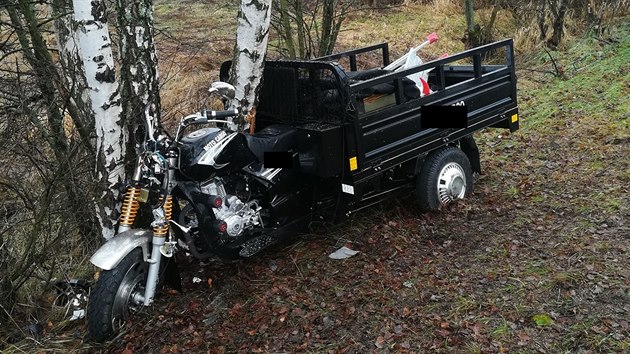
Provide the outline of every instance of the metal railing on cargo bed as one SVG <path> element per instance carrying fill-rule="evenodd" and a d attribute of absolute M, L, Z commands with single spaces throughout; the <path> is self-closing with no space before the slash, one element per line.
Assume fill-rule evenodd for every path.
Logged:
<path fill-rule="evenodd" d="M 423 97 L 425 102 L 441 99 L 450 94 L 444 90 L 455 85 L 462 84 L 467 81 L 469 85 L 477 85 L 476 81 L 491 72 L 502 70 L 507 73 L 512 72 L 514 50 L 512 39 L 507 39 L 472 49 L 440 59 L 433 60 L 411 68 L 389 73 L 360 81 L 351 83 L 349 89 L 349 95 L 355 97 L 362 97 L 361 93 L 381 84 L 392 84 L 394 87 L 395 103 L 400 104 L 409 100 L 405 96 L 405 81 L 407 76 L 419 73 L 426 70 L 432 70 L 429 74 L 429 82 L 432 86 L 433 92 L 429 95 Z M 503 59 L 501 65 L 484 65 L 484 57 L 489 56 L 489 52 L 499 54 Z M 451 65 L 463 61 L 472 60 L 472 65 Z"/>

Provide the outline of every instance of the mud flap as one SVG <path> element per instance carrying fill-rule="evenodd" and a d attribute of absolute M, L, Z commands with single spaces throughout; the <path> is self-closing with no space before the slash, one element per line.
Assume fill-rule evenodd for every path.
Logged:
<path fill-rule="evenodd" d="M 460 148 L 466 155 L 470 161 L 473 172 L 476 172 L 481 175 L 480 156 L 479 150 L 475 141 L 472 135 L 461 138 L 460 141 Z"/>

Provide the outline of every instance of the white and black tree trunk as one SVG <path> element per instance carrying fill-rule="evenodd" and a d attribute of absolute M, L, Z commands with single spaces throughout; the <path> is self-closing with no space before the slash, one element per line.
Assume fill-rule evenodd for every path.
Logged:
<path fill-rule="evenodd" d="M 232 105 L 247 114 L 257 105 L 257 96 L 262 77 L 267 46 L 271 13 L 271 6 L 272 0 L 241 0 L 238 16 L 238 23 L 236 33 L 236 43 L 230 77 L 231 84 L 235 86 L 236 92 Z"/>
<path fill-rule="evenodd" d="M 155 105 L 154 117 L 160 120 L 160 107 L 159 82 L 156 51 L 153 39 L 154 29 L 153 0 L 116 0 L 121 68 L 121 98 L 122 114 L 129 137 L 126 160 L 129 174 L 136 160 L 135 149 L 144 137 L 143 124 L 145 108 L 150 104 Z"/>
<path fill-rule="evenodd" d="M 85 103 L 84 110 L 88 110 L 93 116 L 95 136 L 96 178 L 98 182 L 100 195 L 95 201 L 96 213 L 100 223 L 102 236 L 106 239 L 113 237 L 115 230 L 116 209 L 121 184 L 125 179 L 124 161 L 126 150 L 127 135 L 121 121 L 121 111 L 113 57 L 105 10 L 104 0 L 73 0 L 74 19 L 69 24 L 72 31 L 65 37 L 60 35 L 59 42 L 62 57 L 66 62 L 67 67 L 84 68 L 82 73 L 73 72 L 72 75 L 82 75 L 74 78 L 82 90 L 80 101 Z"/>

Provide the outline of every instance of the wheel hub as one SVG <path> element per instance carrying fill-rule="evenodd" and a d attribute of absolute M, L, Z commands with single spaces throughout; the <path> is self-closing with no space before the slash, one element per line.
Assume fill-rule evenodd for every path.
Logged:
<path fill-rule="evenodd" d="M 437 183 L 437 190 L 440 201 L 442 205 L 446 205 L 458 199 L 463 199 L 466 193 L 466 178 L 464 170 L 458 163 L 450 162 L 443 167 L 439 174 L 439 177 Z"/>
<path fill-rule="evenodd" d="M 146 277 L 146 271 L 142 263 L 137 263 L 130 268 L 129 268 L 120 285 L 116 294 L 112 308 L 112 322 L 114 329 L 121 328 L 130 314 L 138 311 L 142 306 L 142 301 L 139 300 L 143 298 L 144 290 L 145 289 L 144 284 Z"/>

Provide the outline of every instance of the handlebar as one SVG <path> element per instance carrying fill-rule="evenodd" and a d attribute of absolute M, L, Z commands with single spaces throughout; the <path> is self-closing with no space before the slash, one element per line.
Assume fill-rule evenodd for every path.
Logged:
<path fill-rule="evenodd" d="M 227 118 L 227 117 L 236 116 L 239 114 L 238 109 L 235 108 L 231 110 L 220 111 L 216 111 L 206 110 L 205 113 L 207 117 L 210 117 L 218 119 Z"/>
<path fill-rule="evenodd" d="M 213 122 L 226 122 L 219 119 L 237 116 L 239 113 L 237 109 L 231 109 L 233 110 L 217 111 L 211 110 L 207 110 L 197 113 L 199 114 L 189 116 L 183 119 L 183 125 L 198 124 L 203 124 Z M 213 118 L 215 119 L 208 119 Z"/>
<path fill-rule="evenodd" d="M 187 126 L 194 124 L 219 123 L 230 123 L 223 119 L 240 115 L 237 108 L 229 110 L 222 111 L 204 110 L 195 114 L 191 115 L 185 117 L 180 121 L 175 138 L 175 143 L 178 143 L 184 132 Z"/>

